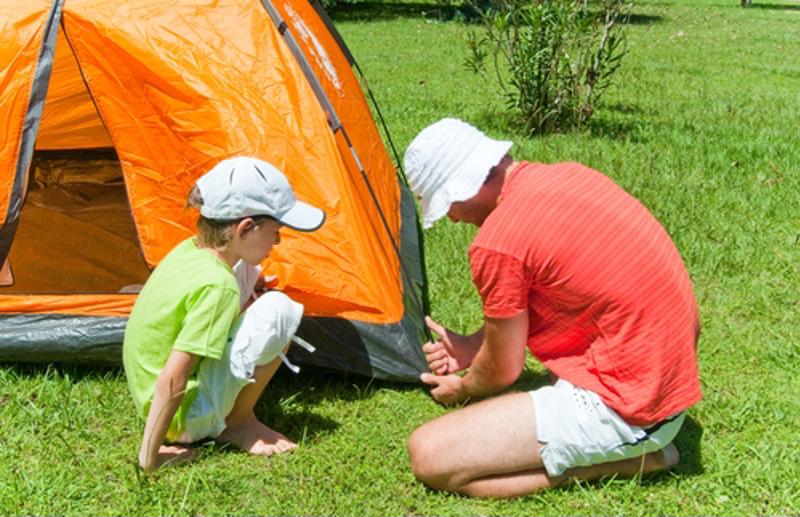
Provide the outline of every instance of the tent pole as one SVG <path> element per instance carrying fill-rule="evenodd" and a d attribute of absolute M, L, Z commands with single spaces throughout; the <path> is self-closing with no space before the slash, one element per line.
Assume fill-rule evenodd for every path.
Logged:
<path fill-rule="evenodd" d="M 0 229 L 0 264 L 4 263 L 8 255 L 18 224 L 27 185 L 27 178 L 34 150 L 36 138 L 43 110 L 55 54 L 55 46 L 58 34 L 58 29 L 64 0 L 52 0 L 50 11 L 45 25 L 42 46 L 39 54 L 24 123 L 22 135 L 20 141 L 14 181 L 10 194 L 7 214 Z"/>

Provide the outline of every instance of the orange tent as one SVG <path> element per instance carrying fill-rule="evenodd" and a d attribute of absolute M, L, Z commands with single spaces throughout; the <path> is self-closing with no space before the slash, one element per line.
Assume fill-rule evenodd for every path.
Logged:
<path fill-rule="evenodd" d="M 414 203 L 387 154 L 353 69 L 355 62 L 322 9 L 312 0 L 141 0 L 133 3 L 107 0 L 0 0 L 0 115 L 4 121 L 0 143 L 0 361 L 117 361 L 127 317 L 138 287 L 171 247 L 193 233 L 196 214 L 183 207 L 194 180 L 220 160 L 235 155 L 256 155 L 284 170 L 299 198 L 323 208 L 328 216 L 320 231 L 302 236 L 285 229 L 282 242 L 263 265 L 268 274 L 277 274 L 280 288 L 307 307 L 299 334 L 318 346 L 315 355 L 296 350 L 294 359 L 302 363 L 385 378 L 411 380 L 425 367 L 419 344 L 424 337 L 424 272 Z"/>

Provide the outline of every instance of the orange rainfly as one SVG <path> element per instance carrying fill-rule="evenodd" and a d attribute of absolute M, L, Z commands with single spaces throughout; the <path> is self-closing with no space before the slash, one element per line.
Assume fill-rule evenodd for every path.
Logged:
<path fill-rule="evenodd" d="M 320 349 L 315 355 L 296 352 L 295 359 L 315 366 L 408 381 L 425 368 L 421 352 L 424 278 L 414 204 L 389 158 L 353 70 L 354 60 L 319 4 L 305 0 L 142 0 L 134 4 L 102 0 L 0 1 L 0 114 L 4 121 L 0 154 L 0 360 L 117 361 L 125 322 L 140 285 L 171 247 L 194 233 L 196 213 L 184 207 L 187 194 L 198 177 L 223 158 L 247 154 L 267 160 L 285 172 L 299 198 L 324 209 L 328 219 L 319 231 L 302 237 L 285 228 L 282 242 L 262 266 L 280 279 L 278 288 L 306 306 L 300 333 Z"/>

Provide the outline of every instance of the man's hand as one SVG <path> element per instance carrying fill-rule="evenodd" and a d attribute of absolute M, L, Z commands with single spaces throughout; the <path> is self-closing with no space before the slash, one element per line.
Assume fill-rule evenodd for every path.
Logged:
<path fill-rule="evenodd" d="M 422 349 L 431 370 L 438 375 L 443 375 L 457 372 L 469 367 L 480 345 L 481 331 L 471 336 L 464 336 L 453 332 L 447 329 L 427 315 L 425 321 L 428 328 L 440 337 L 440 341 L 429 342 L 424 345 Z"/>
<path fill-rule="evenodd" d="M 426 384 L 432 386 L 431 393 L 432 397 L 437 401 L 445 405 L 454 405 L 468 397 L 462 386 L 462 377 L 453 374 L 442 376 L 435 375 L 428 373 L 422 373 L 420 377 L 421 381 Z"/>
<path fill-rule="evenodd" d="M 160 445 L 157 455 L 154 461 L 144 461 L 140 456 L 139 465 L 145 472 L 151 472 L 163 467 L 169 467 L 195 460 L 196 454 L 193 448 L 180 445 Z"/>

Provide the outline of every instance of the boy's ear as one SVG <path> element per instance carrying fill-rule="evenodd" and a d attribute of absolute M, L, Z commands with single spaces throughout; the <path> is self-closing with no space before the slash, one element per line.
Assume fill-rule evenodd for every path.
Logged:
<path fill-rule="evenodd" d="M 234 233 L 240 238 L 255 228 L 254 220 L 250 217 L 245 217 L 235 224 Z"/>

